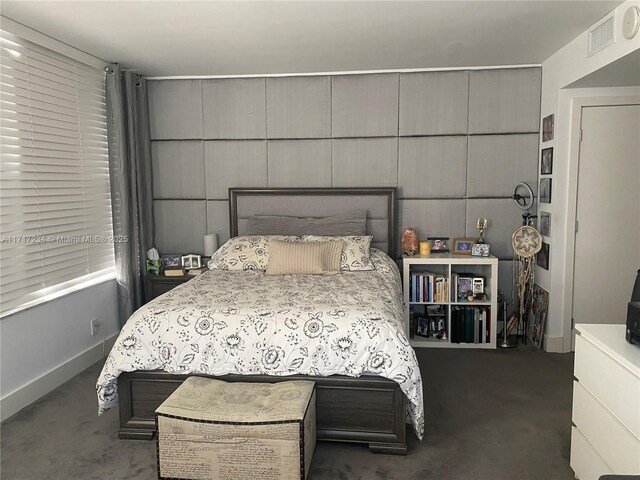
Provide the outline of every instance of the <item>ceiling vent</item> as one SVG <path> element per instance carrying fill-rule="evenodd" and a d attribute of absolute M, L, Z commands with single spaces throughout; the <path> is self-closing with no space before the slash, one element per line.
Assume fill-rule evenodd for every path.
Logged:
<path fill-rule="evenodd" d="M 599 52 L 608 46 L 614 43 L 614 35 L 615 17 L 613 13 L 600 21 L 591 28 L 588 33 L 588 49 L 587 56 L 590 57 Z"/>

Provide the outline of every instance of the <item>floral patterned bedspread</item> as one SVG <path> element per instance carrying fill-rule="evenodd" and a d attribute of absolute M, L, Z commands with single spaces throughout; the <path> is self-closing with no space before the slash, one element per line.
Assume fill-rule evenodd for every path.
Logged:
<path fill-rule="evenodd" d="M 213 375 L 238 374 L 263 374 L 284 376 L 298 374 L 325 376 L 336 374 L 352 376 L 373 373 L 396 381 L 408 398 L 407 413 L 419 438 L 423 437 L 424 425 L 422 383 L 417 360 L 404 332 L 400 275 L 392 259 L 379 250 L 371 249 L 375 270 L 323 276 L 309 275 L 266 276 L 263 272 L 211 270 L 155 299 L 135 312 L 122 329 L 97 381 L 97 390 L 100 414 L 117 404 L 117 378 L 122 372 L 160 369 L 170 373 L 183 374 L 195 373 Z"/>

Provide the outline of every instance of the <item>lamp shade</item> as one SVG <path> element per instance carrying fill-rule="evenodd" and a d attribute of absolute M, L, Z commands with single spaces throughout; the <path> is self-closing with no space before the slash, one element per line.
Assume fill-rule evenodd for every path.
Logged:
<path fill-rule="evenodd" d="M 208 234 L 204 236 L 204 256 L 209 257 L 213 256 L 213 254 L 217 251 L 218 247 L 217 234 Z"/>

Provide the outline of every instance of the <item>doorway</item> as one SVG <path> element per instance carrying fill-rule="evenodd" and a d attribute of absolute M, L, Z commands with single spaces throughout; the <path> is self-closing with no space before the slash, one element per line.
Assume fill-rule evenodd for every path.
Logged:
<path fill-rule="evenodd" d="M 581 135 L 579 154 L 577 196 L 572 317 L 574 323 L 602 323 L 623 324 L 626 319 L 626 311 L 637 271 L 640 267 L 640 105 L 620 105 L 583 106 L 580 119 Z"/>

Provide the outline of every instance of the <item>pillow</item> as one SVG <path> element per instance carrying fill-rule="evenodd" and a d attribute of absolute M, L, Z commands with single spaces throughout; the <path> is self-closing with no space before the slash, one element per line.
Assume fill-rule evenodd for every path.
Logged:
<path fill-rule="evenodd" d="M 357 236 L 337 236 L 339 237 L 326 236 L 304 235 L 301 242 L 340 240 L 343 244 L 341 259 L 341 270 L 357 271 L 374 270 L 375 268 L 372 263 L 370 257 L 370 246 L 373 235 Z"/>
<path fill-rule="evenodd" d="M 246 235 L 323 235 L 327 236 L 366 235 L 366 210 L 356 210 L 322 218 L 281 216 L 254 216 L 247 218 Z"/>
<path fill-rule="evenodd" d="M 340 269 L 340 262 L 343 243 L 335 241 L 301 243 L 303 242 L 284 242 L 272 240 L 270 246 L 269 263 L 265 273 L 269 275 L 314 274 L 337 273 Z"/>
<path fill-rule="evenodd" d="M 292 242 L 300 239 L 296 236 L 268 236 L 241 236 L 232 238 L 225 243 L 219 250 L 214 253 L 207 265 L 209 269 L 234 270 L 265 270 L 269 262 L 269 250 L 270 242 L 274 240 L 286 242 Z"/>

